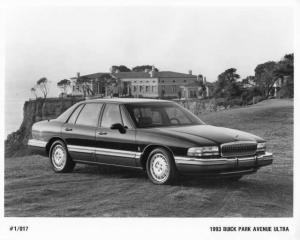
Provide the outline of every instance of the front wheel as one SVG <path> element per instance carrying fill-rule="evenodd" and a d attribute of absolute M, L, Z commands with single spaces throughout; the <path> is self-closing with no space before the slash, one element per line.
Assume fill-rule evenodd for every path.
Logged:
<path fill-rule="evenodd" d="M 50 160 L 52 167 L 55 172 L 70 172 L 74 169 L 75 165 L 75 163 L 71 158 L 64 143 L 62 141 L 58 140 L 53 143 L 50 150 L 49 155 Z"/>
<path fill-rule="evenodd" d="M 149 179 L 155 184 L 160 184 L 158 185 L 166 184 L 170 184 L 174 182 L 177 177 L 177 170 L 171 153 L 166 150 L 162 148 L 155 148 L 149 155 L 146 166 L 147 174 Z"/>

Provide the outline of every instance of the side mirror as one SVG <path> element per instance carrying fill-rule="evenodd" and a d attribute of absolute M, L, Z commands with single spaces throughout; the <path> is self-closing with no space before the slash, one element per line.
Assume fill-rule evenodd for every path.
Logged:
<path fill-rule="evenodd" d="M 111 129 L 115 129 L 119 130 L 119 132 L 123 134 L 126 133 L 126 128 L 120 123 L 116 123 L 111 125 Z"/>

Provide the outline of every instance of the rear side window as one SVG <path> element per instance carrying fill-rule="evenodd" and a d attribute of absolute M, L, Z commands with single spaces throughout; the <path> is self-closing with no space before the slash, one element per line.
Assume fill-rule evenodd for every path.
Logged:
<path fill-rule="evenodd" d="M 115 104 L 106 104 L 106 106 L 103 113 L 101 127 L 106 128 L 110 128 L 112 124 L 119 123 L 123 124 L 122 123 L 122 121 L 120 113 L 119 105 Z"/>
<path fill-rule="evenodd" d="M 76 124 L 80 125 L 91 126 L 96 127 L 98 124 L 98 120 L 99 114 L 103 105 L 104 104 L 96 103 L 89 103 L 85 105 L 81 111 L 76 121 Z"/>
<path fill-rule="evenodd" d="M 79 113 L 84 105 L 83 103 L 82 105 L 78 106 L 75 110 L 70 117 L 68 121 L 68 123 L 73 124 L 75 124 L 75 122 Z"/>

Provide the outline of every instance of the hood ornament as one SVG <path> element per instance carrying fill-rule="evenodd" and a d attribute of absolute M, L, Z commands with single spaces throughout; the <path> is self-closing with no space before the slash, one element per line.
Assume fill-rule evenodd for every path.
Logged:
<path fill-rule="evenodd" d="M 235 138 L 236 141 L 239 140 L 239 135 L 236 135 Z"/>

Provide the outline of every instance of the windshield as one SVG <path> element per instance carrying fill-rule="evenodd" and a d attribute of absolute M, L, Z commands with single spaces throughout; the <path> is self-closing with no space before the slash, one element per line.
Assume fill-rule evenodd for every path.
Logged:
<path fill-rule="evenodd" d="M 196 125 L 205 124 L 202 121 L 190 112 L 176 103 L 168 102 L 165 103 L 159 102 L 157 103 L 145 103 L 125 104 L 125 108 L 126 107 L 131 117 L 135 123 L 138 128 L 164 127 L 175 126 Z"/>

